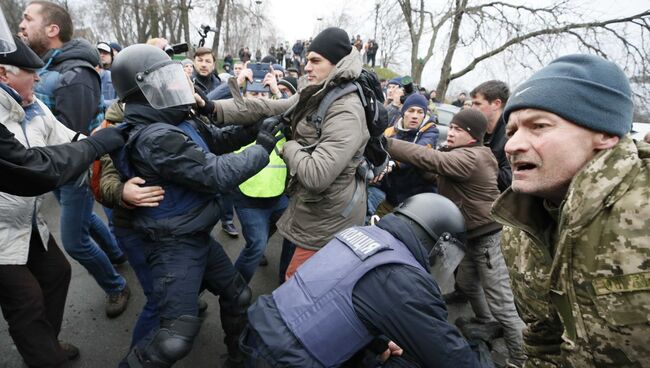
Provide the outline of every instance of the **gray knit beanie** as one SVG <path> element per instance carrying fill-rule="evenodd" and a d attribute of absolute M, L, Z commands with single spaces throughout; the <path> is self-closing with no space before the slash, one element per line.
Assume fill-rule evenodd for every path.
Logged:
<path fill-rule="evenodd" d="M 528 108 L 538 109 L 553 113 L 571 122 L 593 130 L 612 134 L 621 137 L 631 130 L 634 106 L 631 97 L 631 90 L 628 79 L 621 69 L 615 64 L 601 57 L 592 55 L 573 54 L 558 58 L 540 70 L 518 87 L 509 99 L 503 113 L 505 121 L 508 121 L 510 113 L 517 110 Z"/>

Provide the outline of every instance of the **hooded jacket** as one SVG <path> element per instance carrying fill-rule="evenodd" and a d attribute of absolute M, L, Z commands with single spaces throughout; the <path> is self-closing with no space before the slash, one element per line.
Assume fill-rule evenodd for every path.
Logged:
<path fill-rule="evenodd" d="M 35 93 L 50 109 L 58 120 L 70 129 L 88 135 L 94 122 L 98 124 L 103 120 L 101 85 L 101 79 L 99 73 L 93 68 L 100 63 L 98 52 L 90 43 L 82 39 L 75 39 L 66 43 L 59 49 L 50 49 L 42 58 L 45 64 L 39 73 L 40 81 L 35 87 Z"/>
<path fill-rule="evenodd" d="M 393 206 L 397 206 L 407 198 L 416 194 L 437 191 L 436 185 L 423 176 L 422 171 L 416 167 L 406 162 L 396 162 L 394 170 L 382 180 L 380 187 L 386 194 L 386 200 Z M 404 141 L 413 143 L 430 148 L 436 148 L 439 134 L 439 132 L 433 120 L 426 116 L 420 126 L 414 129 L 403 129 L 403 119 L 399 119 L 393 127 L 389 127 L 384 134 L 387 138 L 393 138 Z"/>
<path fill-rule="evenodd" d="M 286 192 L 291 196 L 289 206 L 277 223 L 278 231 L 288 240 L 305 249 L 318 250 L 333 238 L 334 234 L 349 227 L 363 224 L 366 208 L 366 194 L 365 183 L 356 178 L 356 168 L 361 162 L 365 146 L 369 138 L 364 110 L 358 95 L 353 93 L 344 96 L 333 102 L 326 114 L 322 124 L 320 138 L 314 125 L 308 121 L 309 116 L 315 113 L 322 99 L 331 88 L 357 78 L 361 72 L 361 60 L 357 50 L 353 50 L 339 62 L 323 82 L 305 87 L 289 99 L 277 100 L 246 99 L 238 96 L 228 101 L 216 101 L 218 122 L 251 124 L 266 117 L 281 114 L 296 104 L 290 117 L 293 135 L 291 140 L 285 143 L 283 157 L 289 171 L 290 177 Z"/>
<path fill-rule="evenodd" d="M 506 190 L 494 204 L 493 213 L 496 219 L 504 225 L 502 248 L 518 310 L 527 326 L 524 330 L 524 347 L 528 360 L 525 367 L 647 367 L 650 361 L 650 347 L 647 340 L 650 335 L 650 145 L 634 141 L 627 135 L 612 149 L 601 151 L 574 176 L 562 204 L 554 209 L 538 197 Z"/>

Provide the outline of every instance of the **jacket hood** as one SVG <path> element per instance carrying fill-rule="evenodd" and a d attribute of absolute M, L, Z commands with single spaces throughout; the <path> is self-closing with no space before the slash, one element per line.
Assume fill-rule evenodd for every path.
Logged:
<path fill-rule="evenodd" d="M 55 65 L 60 64 L 68 60 L 79 59 L 89 62 L 91 65 L 95 66 L 99 65 L 100 61 L 98 51 L 87 41 L 83 39 L 74 39 L 64 44 L 60 49 L 50 49 L 42 58 L 46 64 L 53 57 L 51 65 Z"/>
<path fill-rule="evenodd" d="M 361 57 L 357 49 L 353 47 L 350 53 L 337 63 L 325 80 L 315 85 L 309 85 L 302 87 L 307 78 L 304 75 L 299 81 L 299 96 L 298 108 L 294 112 L 293 119 L 297 121 L 301 119 L 303 114 L 307 111 L 315 109 L 330 89 L 336 86 L 355 79 L 360 76 L 362 68 L 362 62 Z"/>

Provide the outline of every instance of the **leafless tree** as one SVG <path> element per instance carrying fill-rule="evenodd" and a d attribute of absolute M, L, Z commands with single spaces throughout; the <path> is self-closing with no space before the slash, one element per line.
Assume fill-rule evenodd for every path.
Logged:
<path fill-rule="evenodd" d="M 192 0 L 108 0 L 94 4 L 95 14 L 92 26 L 96 32 L 104 37 L 110 37 L 114 36 L 118 43 L 125 45 L 146 42 L 149 38 L 162 37 L 168 39 L 171 43 L 188 42 L 190 34 L 189 21 L 189 13 L 192 7 Z"/>
<path fill-rule="evenodd" d="M 408 34 L 403 24 L 403 17 L 397 3 L 391 0 L 383 0 L 375 10 L 378 21 L 377 26 L 377 37 L 376 41 L 379 47 L 380 58 L 382 67 L 387 68 L 393 66 L 397 66 L 399 62 L 397 57 L 404 52 L 408 43 Z"/>
<path fill-rule="evenodd" d="M 22 14 L 25 6 L 25 0 L 0 0 L 0 5 L 2 9 L 4 15 L 11 31 L 17 32 L 22 18 Z"/>
<path fill-rule="evenodd" d="M 528 55 L 543 60 L 556 53 L 549 45 L 571 42 L 577 44 L 579 49 L 615 59 L 624 65 L 628 72 L 635 75 L 648 75 L 650 60 L 648 49 L 650 26 L 650 10 L 623 17 L 597 20 L 589 17 L 589 11 L 576 7 L 575 1 L 559 0 L 547 6 L 526 6 L 503 1 L 488 1 L 452 0 L 443 10 L 435 11 L 426 7 L 431 3 L 423 0 L 397 0 L 402 12 L 409 36 L 411 48 L 411 74 L 416 82 L 420 81 L 425 66 L 436 52 L 443 51 L 442 63 L 437 90 L 438 96 L 444 96 L 451 81 L 461 77 L 473 70 L 480 63 L 508 50 L 516 49 L 525 50 Z M 457 51 L 465 47 L 471 47 L 475 54 L 466 65 L 457 70 L 452 70 L 452 63 Z M 420 48 L 421 44 L 425 46 L 424 53 Z"/>

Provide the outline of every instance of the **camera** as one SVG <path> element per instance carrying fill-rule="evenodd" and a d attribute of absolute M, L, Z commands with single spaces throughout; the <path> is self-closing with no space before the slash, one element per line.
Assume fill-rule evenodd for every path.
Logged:
<path fill-rule="evenodd" d="M 177 43 L 179 44 L 170 45 L 166 46 L 164 51 L 171 57 L 173 57 L 173 55 L 188 52 L 189 48 L 187 43 Z"/>

